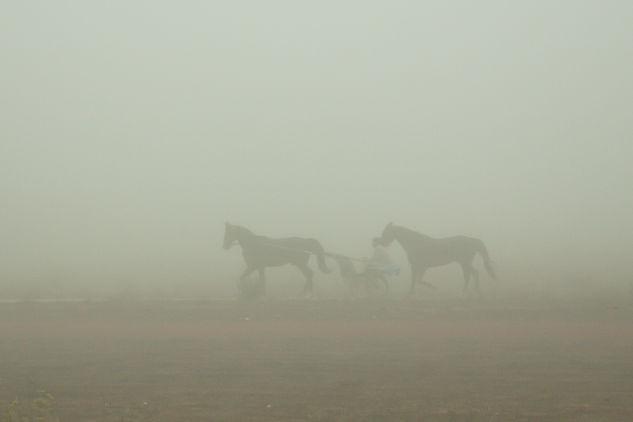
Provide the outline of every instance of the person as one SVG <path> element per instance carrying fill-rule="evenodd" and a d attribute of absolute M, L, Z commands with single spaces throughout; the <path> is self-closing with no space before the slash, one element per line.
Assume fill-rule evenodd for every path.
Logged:
<path fill-rule="evenodd" d="M 347 288 L 346 297 L 351 298 L 356 290 L 363 284 L 368 291 L 367 278 L 363 273 L 358 272 L 356 267 L 353 262 L 354 259 L 343 255 L 338 254 L 328 253 L 327 256 L 335 260 L 338 265 L 341 277 Z"/>
<path fill-rule="evenodd" d="M 399 274 L 400 268 L 397 264 L 394 263 L 384 246 L 379 243 L 379 238 L 374 238 L 372 241 L 372 245 L 374 250 L 371 258 L 367 261 L 366 268 L 366 272 L 376 273 L 382 275 L 395 275 Z"/>
<path fill-rule="evenodd" d="M 367 280 L 375 286 L 378 279 L 384 284 L 385 290 L 385 295 L 388 291 L 388 285 L 387 276 L 396 275 L 400 273 L 400 267 L 393 262 L 385 247 L 379 243 L 379 238 L 375 238 L 372 240 L 373 252 L 372 257 L 367 260 L 363 274 Z"/>

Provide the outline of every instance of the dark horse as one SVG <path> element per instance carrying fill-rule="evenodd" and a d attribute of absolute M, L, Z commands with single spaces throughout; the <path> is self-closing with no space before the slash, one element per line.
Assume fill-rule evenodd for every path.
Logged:
<path fill-rule="evenodd" d="M 238 225 L 233 225 L 226 222 L 223 245 L 224 249 L 228 249 L 236 242 L 241 246 L 246 268 L 240 277 L 240 287 L 245 279 L 256 269 L 259 273 L 260 281 L 265 292 L 265 268 L 290 264 L 294 265 L 304 274 L 306 281 L 304 292 L 312 292 L 313 271 L 307 266 L 311 253 L 317 256 L 319 269 L 324 272 L 330 272 L 325 263 L 324 251 L 320 243 L 315 239 L 294 237 L 274 239 L 269 237 L 256 235 L 246 228 Z"/>
<path fill-rule="evenodd" d="M 409 291 L 409 295 L 413 294 L 416 282 L 429 285 L 422 281 L 425 272 L 428 268 L 445 265 L 454 262 L 460 263 L 464 277 L 464 291 L 466 291 L 471 275 L 474 279 L 476 288 L 479 293 L 479 272 L 473 267 L 472 262 L 475 255 L 479 253 L 483 259 L 484 265 L 489 275 L 494 279 L 495 275 L 487 250 L 483 242 L 479 239 L 463 236 L 458 236 L 436 239 L 406 228 L 389 223 L 385 228 L 378 242 L 384 246 L 389 246 L 395 239 L 403 248 L 407 254 L 411 270 L 411 285 Z"/>

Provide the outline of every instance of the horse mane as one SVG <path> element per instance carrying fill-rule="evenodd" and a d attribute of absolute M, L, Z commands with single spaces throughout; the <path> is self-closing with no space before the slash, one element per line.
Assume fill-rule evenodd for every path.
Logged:
<path fill-rule="evenodd" d="M 240 225 L 232 225 L 232 228 L 240 232 L 251 235 L 255 235 L 254 234 L 252 231 L 245 227 Z"/>
<path fill-rule="evenodd" d="M 426 239 L 431 239 L 431 237 L 418 232 L 408 228 L 401 226 L 392 225 L 392 229 L 396 231 L 401 234 L 403 234 L 407 237 L 411 238 Z"/>

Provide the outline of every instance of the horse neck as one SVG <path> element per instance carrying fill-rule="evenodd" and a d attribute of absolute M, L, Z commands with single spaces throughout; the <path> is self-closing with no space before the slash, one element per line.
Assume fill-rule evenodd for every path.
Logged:
<path fill-rule="evenodd" d="M 425 242 L 429 237 L 408 229 L 400 227 L 394 227 L 393 229 L 394 237 L 407 252 L 409 252 L 418 245 Z"/>
<path fill-rule="evenodd" d="M 243 227 L 239 226 L 235 226 L 234 228 L 235 232 L 235 238 L 240 245 L 243 246 L 246 244 L 250 243 L 255 237 L 255 235 L 249 230 Z"/>

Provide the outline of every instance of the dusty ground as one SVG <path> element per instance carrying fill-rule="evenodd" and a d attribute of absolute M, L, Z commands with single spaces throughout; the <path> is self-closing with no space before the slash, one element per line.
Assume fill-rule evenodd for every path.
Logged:
<path fill-rule="evenodd" d="M 257 420 L 294 421 L 395 421 L 402 420 L 459 421 L 578 421 L 633 421 L 633 306 L 577 302 L 465 301 L 379 301 L 271 300 L 254 303 L 228 301 L 202 302 L 17 303 L 0 305 L 0 402 L 26 396 L 34 389 L 44 388 L 55 396 L 54 409 L 62 421 L 156 420 L 161 421 Z"/>

